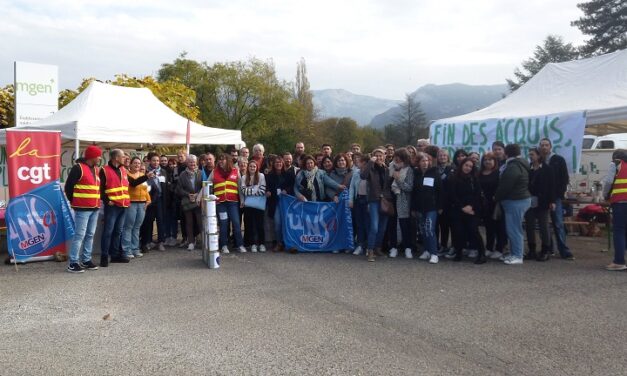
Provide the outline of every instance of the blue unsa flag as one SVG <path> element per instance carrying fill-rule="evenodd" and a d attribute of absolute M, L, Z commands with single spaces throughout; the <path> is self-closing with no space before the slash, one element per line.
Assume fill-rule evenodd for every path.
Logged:
<path fill-rule="evenodd" d="M 26 193 L 10 199 L 6 214 L 6 220 L 8 232 L 8 246 L 10 255 L 18 262 L 25 262 L 29 260 L 38 260 L 52 258 L 56 252 L 65 252 L 65 241 L 71 239 L 74 234 L 74 222 L 71 211 L 58 180 L 41 186 Z"/>
<path fill-rule="evenodd" d="M 353 230 L 351 212 L 348 202 L 348 192 L 344 191 L 340 194 L 338 203 L 330 202 L 302 202 L 292 196 L 283 194 L 280 197 L 280 203 L 283 237 L 285 248 L 294 248 L 304 252 L 327 252 L 337 250 L 353 249 Z"/>

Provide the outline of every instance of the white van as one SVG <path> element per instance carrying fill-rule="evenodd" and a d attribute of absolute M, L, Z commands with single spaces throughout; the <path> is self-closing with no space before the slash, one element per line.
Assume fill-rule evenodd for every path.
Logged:
<path fill-rule="evenodd" d="M 615 134 L 610 134 L 603 136 L 599 136 L 594 139 L 592 146 L 588 149 L 597 150 L 602 150 L 627 149 L 627 133 L 617 133 Z M 584 145 L 583 149 L 585 150 L 586 142 L 591 142 L 585 138 L 595 137 L 587 135 L 584 138 Z"/>

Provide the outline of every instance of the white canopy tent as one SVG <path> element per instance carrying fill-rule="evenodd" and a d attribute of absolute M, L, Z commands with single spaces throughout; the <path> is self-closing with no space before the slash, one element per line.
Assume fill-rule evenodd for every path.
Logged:
<path fill-rule="evenodd" d="M 600 56 L 561 63 L 549 63 L 529 81 L 509 96 L 483 109 L 460 116 L 438 120 L 437 123 L 455 123 L 514 117 L 527 117 L 576 111 L 586 111 L 586 132 L 591 133 L 604 133 L 627 132 L 627 49 Z"/>
<path fill-rule="evenodd" d="M 69 104 L 49 117 L 31 124 L 11 129 L 54 130 L 61 131 L 62 142 L 65 146 L 96 143 L 104 147 L 135 148 L 148 145 L 185 145 L 188 120 L 174 112 L 153 95 L 149 88 L 133 88 L 117 86 L 97 82 L 93 82 Z M 246 145 L 241 138 L 241 131 L 206 127 L 201 124 L 190 122 L 190 144 L 217 144 L 234 145 L 239 148 Z M 0 130 L 0 144 L 6 144 L 6 130 Z"/>

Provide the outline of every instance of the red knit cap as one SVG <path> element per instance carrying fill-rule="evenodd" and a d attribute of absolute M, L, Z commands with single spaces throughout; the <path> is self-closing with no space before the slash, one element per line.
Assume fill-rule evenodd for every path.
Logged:
<path fill-rule="evenodd" d="M 98 147 L 95 145 L 90 145 L 85 149 L 84 154 L 84 158 L 87 160 L 96 158 L 102 156 L 102 150 Z"/>

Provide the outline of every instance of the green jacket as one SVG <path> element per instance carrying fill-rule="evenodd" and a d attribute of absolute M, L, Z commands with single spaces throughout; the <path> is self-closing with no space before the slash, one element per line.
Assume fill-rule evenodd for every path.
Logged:
<path fill-rule="evenodd" d="M 529 185 L 529 176 L 530 168 L 528 162 L 522 158 L 515 158 L 510 160 L 506 163 L 505 168 L 500 178 L 498 187 L 495 194 L 495 201 L 499 202 L 505 200 L 519 200 L 531 197 L 528 187 Z"/>

